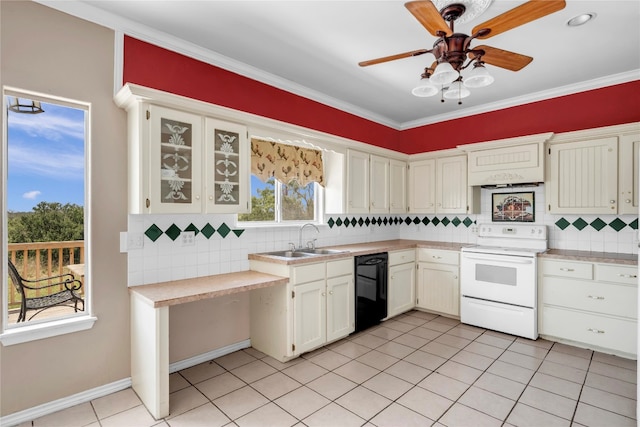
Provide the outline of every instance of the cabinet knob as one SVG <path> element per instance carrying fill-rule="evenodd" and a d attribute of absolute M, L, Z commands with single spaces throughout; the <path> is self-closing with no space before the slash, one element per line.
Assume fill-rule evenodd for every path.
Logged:
<path fill-rule="evenodd" d="M 199 194 L 198 196 L 197 194 L 195 197 L 196 200 L 199 200 L 200 198 Z"/>
<path fill-rule="evenodd" d="M 329 291 L 329 295 L 333 295 L 333 291 Z"/>
<path fill-rule="evenodd" d="M 209 200 L 213 200 L 213 196 L 210 195 L 209 198 Z"/>
<path fill-rule="evenodd" d="M 458 277 L 459 276 L 455 275 L 454 274 L 453 279 L 458 279 Z"/>
<path fill-rule="evenodd" d="M 631 203 L 631 200 L 630 199 L 626 199 L 625 202 L 627 203 Z"/>
<path fill-rule="evenodd" d="M 327 295 L 325 294 L 327 293 L 323 292 L 321 294 L 323 297 Z"/>
<path fill-rule="evenodd" d="M 391 278 L 393 281 L 395 278 L 395 276 L 392 275 Z"/>
<path fill-rule="evenodd" d="M 616 201 L 612 199 L 611 201 L 610 199 L 610 204 L 614 204 L 615 202 Z"/>

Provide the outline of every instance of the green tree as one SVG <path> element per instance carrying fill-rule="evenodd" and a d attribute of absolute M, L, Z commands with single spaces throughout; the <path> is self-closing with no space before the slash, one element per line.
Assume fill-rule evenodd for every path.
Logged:
<path fill-rule="evenodd" d="M 41 202 L 33 208 L 33 212 L 9 215 L 7 223 L 9 243 L 47 242 L 54 241 L 61 241 L 84 240 L 84 208 L 75 204 L 63 204 L 56 202 Z"/>
<path fill-rule="evenodd" d="M 311 183 L 304 187 L 300 186 L 295 180 L 286 185 L 282 185 L 282 214 L 283 220 L 314 220 L 314 184 Z"/>
<path fill-rule="evenodd" d="M 261 190 L 257 190 L 258 195 L 252 196 L 251 203 L 252 208 L 250 214 L 242 214 L 238 215 L 238 221 L 275 221 L 275 179 L 271 178 L 266 182 L 267 186 Z"/>

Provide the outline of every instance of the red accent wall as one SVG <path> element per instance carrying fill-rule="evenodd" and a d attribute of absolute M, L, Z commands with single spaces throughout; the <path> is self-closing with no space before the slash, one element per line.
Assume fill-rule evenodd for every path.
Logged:
<path fill-rule="evenodd" d="M 123 81 L 129 82 L 262 116 L 409 154 L 452 148 L 458 145 L 547 132 L 564 132 L 640 121 L 640 80 L 523 105 L 515 107 L 400 131 L 391 128 L 217 67 L 130 37 L 125 37 Z"/>

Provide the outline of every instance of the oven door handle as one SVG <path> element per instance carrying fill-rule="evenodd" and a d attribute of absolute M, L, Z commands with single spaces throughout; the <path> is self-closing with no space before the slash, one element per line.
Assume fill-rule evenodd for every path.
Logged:
<path fill-rule="evenodd" d="M 532 264 L 534 260 L 530 258 L 511 256 L 503 256 L 481 255 L 476 254 L 472 255 L 468 254 L 463 254 L 463 259 L 476 260 L 493 261 L 497 261 L 505 263 L 518 264 Z"/>

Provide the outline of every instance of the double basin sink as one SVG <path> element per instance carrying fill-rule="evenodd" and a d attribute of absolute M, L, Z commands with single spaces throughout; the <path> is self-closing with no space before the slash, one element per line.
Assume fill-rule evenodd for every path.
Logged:
<path fill-rule="evenodd" d="M 311 257 L 321 255 L 327 255 L 344 253 L 347 251 L 327 249 L 322 249 L 318 248 L 314 249 L 308 248 L 310 249 L 285 250 L 281 251 L 268 252 L 263 254 L 266 255 L 287 258 L 292 258 Z"/>

